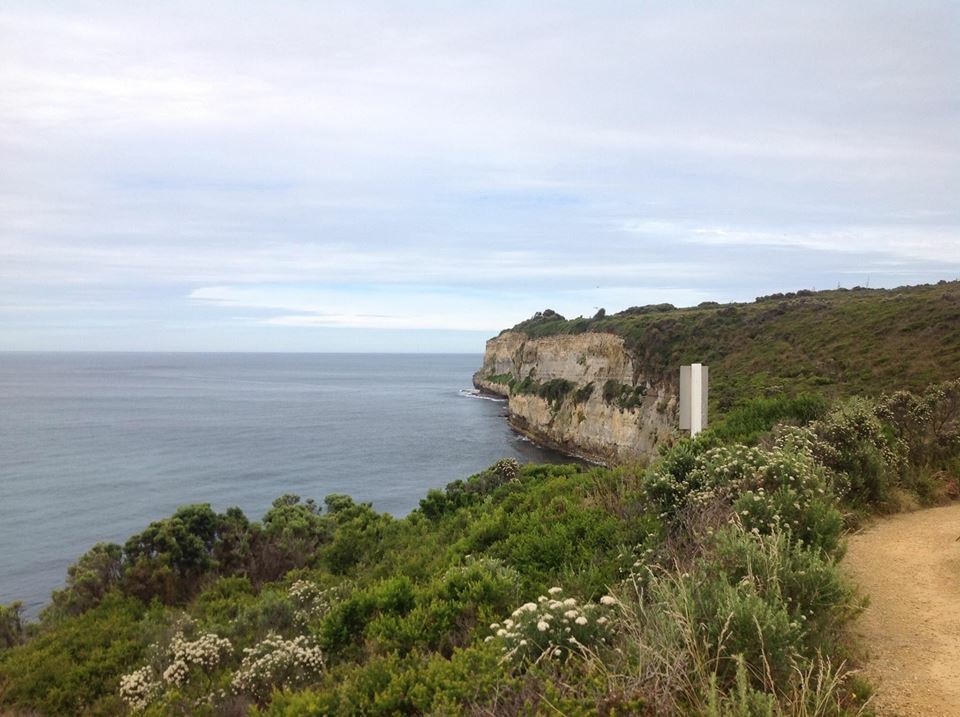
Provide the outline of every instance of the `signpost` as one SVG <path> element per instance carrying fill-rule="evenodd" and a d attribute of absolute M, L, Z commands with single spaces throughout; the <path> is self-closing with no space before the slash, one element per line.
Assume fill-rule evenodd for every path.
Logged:
<path fill-rule="evenodd" d="M 708 399 L 708 367 L 698 363 L 680 367 L 680 401 L 679 408 L 681 429 L 689 430 L 692 438 L 707 427 Z"/>

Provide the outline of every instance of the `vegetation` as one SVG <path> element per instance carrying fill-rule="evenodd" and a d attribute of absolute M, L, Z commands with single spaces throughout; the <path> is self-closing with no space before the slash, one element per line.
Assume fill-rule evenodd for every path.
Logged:
<path fill-rule="evenodd" d="M 646 393 L 646 387 L 642 384 L 635 387 L 615 381 L 617 380 L 610 379 L 605 382 L 603 388 L 603 399 L 608 404 L 613 404 L 624 410 L 629 410 L 637 407 L 641 404 Z"/>
<path fill-rule="evenodd" d="M 676 370 L 677 366 L 697 361 L 711 365 L 711 415 L 721 415 L 755 398 L 817 394 L 832 399 L 853 395 L 874 397 L 901 389 L 917 392 L 938 381 L 960 374 L 960 282 L 942 282 L 932 285 L 883 290 L 862 288 L 795 292 L 760 297 L 754 303 L 718 305 L 708 302 L 696 307 L 679 309 L 667 304 L 631 308 L 618 313 L 566 320 L 553 312 L 544 312 L 512 328 L 533 337 L 590 332 L 607 332 L 622 336 L 645 377 L 656 383 Z"/>
<path fill-rule="evenodd" d="M 826 402 L 806 397 L 758 404 L 695 439 L 678 442 L 647 470 L 521 465 L 506 459 L 477 475 L 430 492 L 411 515 L 397 520 L 341 495 L 328 496 L 323 505 L 283 495 L 259 522 L 250 522 L 237 508 L 218 514 L 205 505 L 184 507 L 121 545 L 97 545 L 79 560 L 37 624 L 23 626 L 16 604 L 0 612 L 0 710 L 54 715 L 173 714 L 239 715 L 365 714 L 860 715 L 869 691 L 844 662 L 843 628 L 860 603 L 838 568 L 845 526 L 861 512 L 894 508 L 897 492 L 910 492 L 923 502 L 942 498 L 960 467 L 960 380 L 914 392 Z M 765 426 L 787 416 L 792 425 Z"/>
<path fill-rule="evenodd" d="M 529 376 L 521 381 L 512 381 L 508 383 L 512 394 L 532 394 L 544 399 L 554 411 L 558 410 L 568 396 L 573 392 L 575 401 L 581 402 L 581 395 L 585 401 L 592 392 L 592 387 L 586 394 L 583 389 L 576 389 L 576 383 L 560 378 L 553 379 L 543 382 L 537 380 Z"/>

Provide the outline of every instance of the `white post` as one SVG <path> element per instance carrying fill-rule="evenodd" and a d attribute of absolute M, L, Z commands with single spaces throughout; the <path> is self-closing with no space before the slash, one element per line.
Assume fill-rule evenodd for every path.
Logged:
<path fill-rule="evenodd" d="M 690 433 L 691 437 L 695 436 L 703 430 L 703 418 L 702 414 L 703 378 L 702 365 L 694 362 L 691 366 L 690 393 Z"/>
<path fill-rule="evenodd" d="M 679 407 L 680 429 L 689 430 L 692 438 L 707 427 L 708 385 L 708 367 L 698 363 L 680 367 L 680 403 Z"/>

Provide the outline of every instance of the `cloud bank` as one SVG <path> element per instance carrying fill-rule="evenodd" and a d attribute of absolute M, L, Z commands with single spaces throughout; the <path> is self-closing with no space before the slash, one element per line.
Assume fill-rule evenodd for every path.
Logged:
<path fill-rule="evenodd" d="M 646 303 L 747 299 L 773 291 L 861 284 L 887 286 L 960 277 L 960 6 L 953 2 L 889 3 L 559 3 L 555 4 L 311 3 L 13 3 L 0 10 L 0 335 L 0 349 L 367 350 L 482 350 L 482 338 L 547 306 L 572 316 Z"/>

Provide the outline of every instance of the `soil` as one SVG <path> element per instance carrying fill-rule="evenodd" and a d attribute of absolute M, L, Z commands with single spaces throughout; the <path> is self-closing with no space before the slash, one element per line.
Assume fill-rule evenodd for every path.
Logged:
<path fill-rule="evenodd" d="M 960 503 L 903 514 L 881 520 L 850 538 L 844 566 L 869 598 L 869 606 L 854 624 L 853 631 L 866 651 L 865 676 L 878 688 L 872 705 L 878 715 L 960 717 L 960 541 Z"/>

